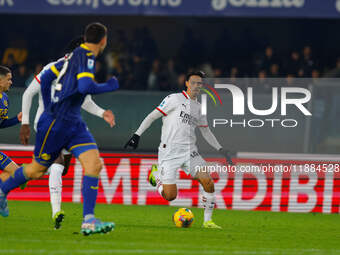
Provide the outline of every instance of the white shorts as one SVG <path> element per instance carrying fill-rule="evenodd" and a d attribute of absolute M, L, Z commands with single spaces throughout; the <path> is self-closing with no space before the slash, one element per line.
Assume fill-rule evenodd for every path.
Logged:
<path fill-rule="evenodd" d="M 158 157 L 158 168 L 160 172 L 160 177 L 163 184 L 176 184 L 176 175 L 178 170 L 181 169 L 187 174 L 190 174 L 194 178 L 197 172 L 201 166 L 205 166 L 206 162 L 197 151 L 197 149 L 191 150 L 190 156 L 187 152 L 178 157 L 171 159 L 162 159 L 162 157 Z"/>

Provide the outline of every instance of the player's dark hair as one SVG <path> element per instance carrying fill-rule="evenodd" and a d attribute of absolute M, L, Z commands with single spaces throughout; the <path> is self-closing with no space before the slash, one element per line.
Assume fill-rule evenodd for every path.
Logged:
<path fill-rule="evenodd" d="M 83 36 L 79 36 L 71 40 L 65 49 L 65 53 L 69 53 L 73 51 L 83 43 L 84 43 L 84 38 Z"/>
<path fill-rule="evenodd" d="M 1 66 L 0 64 L 0 76 L 5 76 L 9 73 L 11 73 L 11 70 L 8 68 L 4 66 Z"/>
<path fill-rule="evenodd" d="M 85 30 L 85 42 L 97 44 L 98 43 L 106 36 L 107 32 L 107 27 L 100 23 L 92 23 L 88 25 L 87 26 Z"/>
<path fill-rule="evenodd" d="M 202 78 L 202 79 L 206 77 L 206 74 L 202 71 L 195 71 L 188 73 L 186 76 L 186 81 L 190 81 L 189 80 L 191 76 L 198 76 Z"/>

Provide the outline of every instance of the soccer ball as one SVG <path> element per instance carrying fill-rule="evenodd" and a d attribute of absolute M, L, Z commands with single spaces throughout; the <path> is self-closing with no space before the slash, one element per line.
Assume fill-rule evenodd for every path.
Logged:
<path fill-rule="evenodd" d="M 177 227 L 187 228 L 191 226 L 194 220 L 194 216 L 191 210 L 186 208 L 181 208 L 177 210 L 176 210 L 172 218 L 175 225 Z"/>

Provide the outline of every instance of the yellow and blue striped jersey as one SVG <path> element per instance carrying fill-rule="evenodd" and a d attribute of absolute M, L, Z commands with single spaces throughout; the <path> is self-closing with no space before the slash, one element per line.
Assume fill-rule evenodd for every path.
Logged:
<path fill-rule="evenodd" d="M 5 92 L 1 92 L 3 93 L 0 93 L 0 128 L 6 128 L 15 125 L 19 123 L 17 116 L 10 119 L 8 117 L 9 102 L 7 94 Z"/>
<path fill-rule="evenodd" d="M 81 120 L 80 110 L 86 94 L 80 92 L 78 88 L 78 81 L 83 78 L 90 79 L 94 79 L 95 67 L 95 59 L 93 53 L 83 44 L 77 48 L 66 58 L 52 65 L 50 69 L 43 73 L 41 77 L 41 89 L 45 110 L 49 114 L 55 117 L 65 119 L 72 121 Z M 56 78 L 57 80 L 52 83 Z M 57 81 L 59 76 L 59 82 Z"/>
<path fill-rule="evenodd" d="M 9 107 L 8 97 L 6 93 L 5 92 L 1 92 L 3 93 L 0 93 L 0 123 L 3 120 L 8 119 L 8 105 Z"/>

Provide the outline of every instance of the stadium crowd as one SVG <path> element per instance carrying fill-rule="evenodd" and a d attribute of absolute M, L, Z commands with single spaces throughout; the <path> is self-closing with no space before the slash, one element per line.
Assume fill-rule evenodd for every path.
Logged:
<path fill-rule="evenodd" d="M 109 50 L 96 63 L 96 81 L 102 82 L 112 75 L 117 76 L 121 85 L 121 89 L 128 90 L 150 90 L 171 91 L 183 87 L 185 76 L 190 70 L 199 69 L 204 71 L 208 77 L 227 77 L 232 81 L 237 78 L 250 77 L 258 79 L 261 92 L 271 91 L 269 87 L 260 83 L 266 78 L 286 78 L 288 82 L 295 77 L 304 78 L 335 77 L 340 77 L 340 58 L 331 66 L 325 66 L 318 62 L 313 50 L 313 45 L 306 44 L 299 49 L 293 49 L 285 54 L 277 52 L 275 45 L 256 48 L 256 44 L 250 48 L 244 45 L 236 45 L 231 42 L 227 35 L 222 33 L 210 48 L 205 45 L 204 40 L 188 29 L 175 57 L 166 59 L 161 57 L 162 55 L 156 42 L 147 28 L 140 28 L 135 30 L 130 39 L 124 30 L 117 30 L 109 44 Z M 24 48 L 8 48 L 0 53 L 1 63 L 11 68 L 14 74 L 13 83 L 15 87 L 27 87 L 36 74 L 38 74 L 49 60 L 35 61 L 33 65 L 29 65 L 27 55 L 38 53 L 29 51 Z"/>

